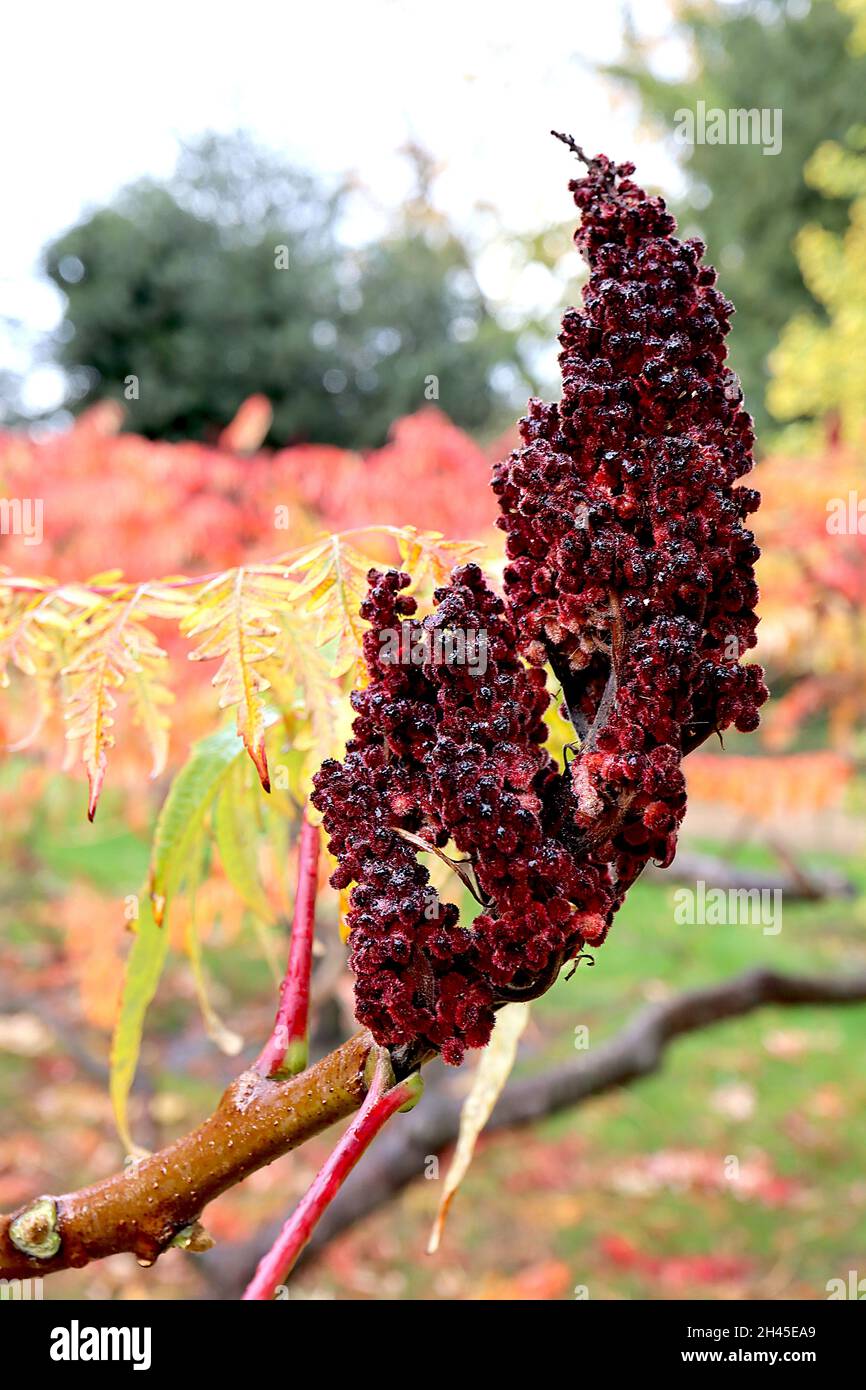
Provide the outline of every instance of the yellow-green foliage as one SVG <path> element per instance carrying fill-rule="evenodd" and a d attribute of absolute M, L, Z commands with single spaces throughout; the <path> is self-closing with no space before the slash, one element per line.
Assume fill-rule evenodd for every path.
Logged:
<path fill-rule="evenodd" d="M 837 417 L 843 436 L 852 442 L 861 439 L 866 398 L 866 249 L 866 125 L 849 131 L 847 148 L 830 141 L 821 145 L 805 168 L 806 180 L 828 197 L 854 197 L 848 229 L 841 237 L 817 226 L 806 226 L 796 238 L 796 250 L 805 282 L 827 315 L 799 315 L 788 324 L 771 359 L 772 380 L 768 393 L 769 408 L 781 421 L 807 417 L 818 422 Z M 866 0 L 842 0 L 842 8 L 857 21 L 851 43 L 866 51 Z"/>

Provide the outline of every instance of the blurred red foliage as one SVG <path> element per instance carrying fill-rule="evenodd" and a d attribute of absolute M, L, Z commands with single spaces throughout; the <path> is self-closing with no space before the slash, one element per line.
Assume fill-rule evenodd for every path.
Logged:
<path fill-rule="evenodd" d="M 302 446 L 284 451 L 275 457 L 275 466 L 285 466 L 295 479 L 305 504 L 332 530 L 371 524 L 414 525 L 420 529 L 438 530 L 451 539 L 474 538 L 491 528 L 495 517 L 489 490 L 491 457 L 437 409 L 428 408 L 394 423 L 388 444 L 366 456 L 323 446 Z"/>
<path fill-rule="evenodd" d="M 37 546 L 16 535 L 0 535 L 0 563 L 19 575 L 48 574 L 61 580 L 82 580 L 116 565 L 132 580 L 209 572 L 277 554 L 306 543 L 319 532 L 382 524 L 413 525 L 454 538 L 469 538 L 492 528 L 494 516 L 488 487 L 489 461 L 483 450 L 435 408 L 396 421 L 389 444 L 366 455 L 328 446 L 299 446 L 273 453 L 254 450 L 266 421 L 266 401 L 251 397 L 214 448 L 198 443 L 164 443 L 120 432 L 121 410 L 107 402 L 82 415 L 70 431 L 38 440 L 20 434 L 0 433 L 0 489 L 8 497 L 43 499 L 43 543 Z"/>

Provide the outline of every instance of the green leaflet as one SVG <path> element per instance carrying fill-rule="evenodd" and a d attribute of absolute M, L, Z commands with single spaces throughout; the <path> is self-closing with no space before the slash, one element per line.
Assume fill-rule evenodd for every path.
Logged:
<path fill-rule="evenodd" d="M 150 892 L 156 922 L 162 924 L 170 898 L 174 895 L 188 870 L 194 845 L 214 798 L 225 784 L 232 768 L 244 755 L 244 747 L 233 728 L 225 728 L 194 744 L 189 760 L 174 780 L 158 817 L 153 844 L 150 879 Z M 273 724 L 278 717 L 274 711 L 265 715 L 266 726 Z"/>
<path fill-rule="evenodd" d="M 207 814 L 234 767 L 245 757 L 244 746 L 232 727 L 216 732 L 195 744 L 188 760 L 174 780 L 158 817 L 152 848 L 149 893 L 142 894 L 142 907 L 135 937 L 127 962 L 121 1003 L 112 1041 L 109 1086 L 118 1131 L 129 1152 L 137 1152 L 129 1131 L 128 1099 L 138 1062 L 145 1014 L 155 994 L 168 952 L 168 930 L 163 924 L 168 904 L 185 878 L 193 888 L 201 872 L 202 843 Z M 279 716 L 269 711 L 265 722 L 271 726 Z M 193 957 L 193 968 L 196 973 L 199 962 Z"/>
<path fill-rule="evenodd" d="M 258 802 L 260 794 L 257 786 L 250 783 L 245 762 L 238 760 L 231 767 L 216 800 L 213 821 L 215 840 L 225 874 L 243 902 L 256 916 L 267 922 L 273 921 L 273 913 L 261 883 L 258 862 Z"/>
<path fill-rule="evenodd" d="M 143 894 L 135 939 L 126 964 L 123 994 L 111 1046 L 109 1087 L 117 1128 L 123 1143 L 130 1154 L 140 1154 L 131 1137 L 128 1118 L 128 1098 L 135 1074 L 140 1048 L 145 1014 L 154 996 L 167 954 L 168 933 L 156 924 L 148 897 Z"/>

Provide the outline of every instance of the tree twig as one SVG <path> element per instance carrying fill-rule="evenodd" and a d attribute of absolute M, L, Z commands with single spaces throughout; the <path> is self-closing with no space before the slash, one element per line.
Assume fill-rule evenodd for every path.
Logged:
<path fill-rule="evenodd" d="M 565 144 L 570 151 L 576 155 L 578 159 L 589 167 L 593 161 L 585 154 L 582 148 L 574 139 L 571 135 L 551 130 L 550 134 Z"/>
<path fill-rule="evenodd" d="M 367 1092 L 365 1069 L 373 1042 L 369 1033 L 359 1033 L 299 1076 L 272 1080 L 251 1069 L 244 1072 L 228 1087 L 216 1109 L 198 1129 L 117 1174 L 77 1192 L 39 1199 L 9 1216 L 0 1216 L 0 1278 L 43 1275 L 130 1250 L 144 1263 L 153 1263 L 179 1233 L 198 1219 L 204 1207 L 220 1193 L 357 1110 Z"/>
<path fill-rule="evenodd" d="M 322 1215 L 358 1161 L 394 1113 L 415 1100 L 420 1092 L 420 1073 L 395 1084 L 390 1059 L 386 1049 L 377 1049 L 374 1074 L 365 1098 L 360 1109 L 330 1154 L 305 1195 L 284 1224 L 273 1246 L 263 1258 L 243 1296 L 245 1301 L 266 1301 L 274 1298 L 278 1287 L 288 1275 Z"/>
<path fill-rule="evenodd" d="M 750 865 L 737 864 L 723 858 L 697 851 L 678 849 L 674 862 L 667 868 L 662 869 L 650 864 L 644 872 L 653 881 L 692 883 L 702 879 L 709 887 L 727 890 L 754 890 L 783 893 L 787 901 L 817 901 L 831 896 L 854 897 L 857 890 L 852 882 L 836 870 L 826 869 L 810 870 L 807 877 L 801 870 L 797 876 L 764 870 Z"/>

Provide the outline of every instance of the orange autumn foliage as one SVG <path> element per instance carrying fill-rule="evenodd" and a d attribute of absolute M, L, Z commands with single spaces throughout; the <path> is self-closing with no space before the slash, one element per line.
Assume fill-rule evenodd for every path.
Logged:
<path fill-rule="evenodd" d="M 866 468 L 861 450 L 829 442 L 822 452 L 795 457 L 779 452 L 761 462 L 756 478 L 764 499 L 754 525 L 764 555 L 758 570 L 762 593 L 759 656 L 767 667 L 770 686 L 782 684 L 765 714 L 764 742 L 771 747 L 786 747 L 807 720 L 824 719 L 832 746 L 849 752 L 866 716 Z"/>
<path fill-rule="evenodd" d="M 757 821 L 767 822 L 784 817 L 813 814 L 840 806 L 853 773 L 852 764 L 841 755 L 829 750 L 767 757 L 740 756 L 728 753 L 721 755 L 695 753 L 690 756 L 684 767 L 690 798 L 711 805 L 723 805 Z"/>
<path fill-rule="evenodd" d="M 251 397 L 214 447 L 194 442 L 166 443 L 119 432 L 123 416 L 118 406 L 104 402 L 82 415 L 69 431 L 37 440 L 21 434 L 0 433 L 0 492 L 9 497 L 43 499 L 43 542 L 35 547 L 24 536 L 0 535 L 0 565 L 17 574 L 49 573 L 59 580 L 81 580 L 118 565 L 127 579 L 137 581 L 180 573 L 196 575 L 271 556 L 306 543 L 321 533 L 368 525 L 410 525 L 464 539 L 492 530 L 494 517 L 488 490 L 490 460 L 484 451 L 437 409 L 428 408 L 396 422 L 388 444 L 365 455 L 329 446 L 300 445 L 273 453 L 249 448 L 261 434 L 265 401 Z"/>

